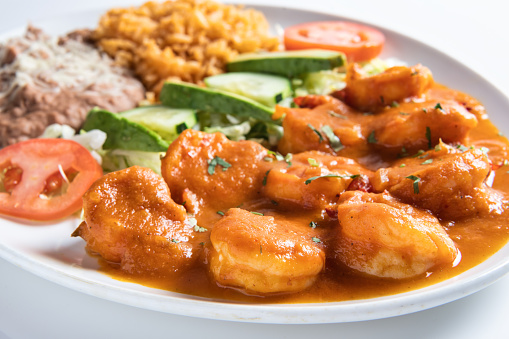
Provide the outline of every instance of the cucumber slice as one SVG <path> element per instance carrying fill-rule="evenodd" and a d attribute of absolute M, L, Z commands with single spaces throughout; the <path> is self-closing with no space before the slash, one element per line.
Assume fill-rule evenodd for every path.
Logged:
<path fill-rule="evenodd" d="M 163 87 L 160 93 L 160 99 L 163 104 L 170 107 L 194 109 L 214 113 L 220 113 L 253 118 L 257 120 L 266 121 L 272 121 L 271 117 L 273 113 L 272 109 L 253 100 L 236 94 L 210 88 L 205 88 L 189 83 L 182 83 L 166 82 Z"/>
<path fill-rule="evenodd" d="M 232 73 L 226 73 L 208 77 L 204 79 L 205 84 L 209 87 L 233 93 L 247 97 L 269 107 L 274 107 L 278 102 L 292 94 L 292 90 L 290 81 L 284 77 L 266 74 L 246 72 L 234 72 Z"/>
<path fill-rule="evenodd" d="M 192 128 L 197 122 L 195 110 L 187 109 L 176 109 L 161 105 L 152 105 L 137 108 L 120 113 L 119 113 L 122 117 L 146 127 L 157 133 L 164 139 L 170 142 L 177 138 L 181 131 L 181 129 Z"/>
<path fill-rule="evenodd" d="M 284 76 L 290 78 L 297 76 L 303 73 L 315 72 L 322 70 L 328 70 L 340 67 L 346 64 L 346 59 L 343 53 L 334 51 L 322 50 L 316 49 L 314 50 L 305 50 L 261 53 L 251 53 L 241 54 L 227 64 L 227 68 L 228 72 L 253 72 L 266 73 Z"/>
<path fill-rule="evenodd" d="M 104 131 L 107 135 L 107 139 L 103 145 L 103 149 L 112 149 L 135 150 L 149 152 L 164 152 L 169 148 L 169 143 L 161 138 L 157 133 L 141 125 L 122 117 L 118 114 L 96 108 L 93 108 L 88 114 L 83 127 L 84 131 L 89 131 L 93 129 L 98 129 Z"/>

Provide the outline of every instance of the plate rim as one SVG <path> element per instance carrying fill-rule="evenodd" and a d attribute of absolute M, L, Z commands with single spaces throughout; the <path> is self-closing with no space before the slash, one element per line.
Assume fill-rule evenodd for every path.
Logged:
<path fill-rule="evenodd" d="M 412 313 L 438 306 L 461 298 L 476 292 L 493 283 L 509 272 L 509 257 L 494 264 L 490 263 L 505 250 L 509 251 L 509 242 L 483 262 L 458 275 L 435 284 L 407 292 L 375 298 L 325 303 L 271 304 L 259 304 L 219 301 L 182 294 L 163 296 L 121 287 L 84 280 L 47 263 L 38 261 L 26 254 L 9 247 L 0 240 L 0 257 L 29 272 L 65 287 L 110 301 L 155 311 L 209 319 L 271 324 L 301 324 L 338 323 L 372 320 Z M 276 9 L 297 11 L 303 13 L 311 13 L 365 24 L 411 41 L 449 61 L 467 70 L 473 75 L 481 79 L 484 85 L 490 85 L 489 92 L 493 92 L 506 101 L 505 105 L 509 109 L 509 97 L 480 74 L 456 59 L 428 44 L 405 34 L 380 25 L 345 16 L 328 13 L 318 10 L 310 10 L 288 6 L 257 5 L 250 3 L 242 3 L 243 6 L 264 11 Z M 108 10 L 99 8 L 68 13 L 72 15 L 86 15 Z M 0 33 L 0 42 L 14 32 L 19 32 L 19 26 Z M 154 301 L 154 305 L 141 305 L 136 301 L 139 297 Z M 472 270 L 483 266 L 489 266 L 486 270 L 468 277 Z M 61 18 L 61 15 L 42 18 L 36 21 L 43 22 Z M 422 293 L 429 293 L 427 302 L 417 302 Z M 260 314 L 259 308 L 263 308 L 263 317 L 250 313 L 254 309 Z M 338 308 L 345 310 L 339 316 L 332 314 Z M 171 302 L 173 307 L 160 304 L 162 298 L 164 303 Z M 220 305 L 224 308 L 219 313 L 214 305 Z M 125 293 L 136 300 L 125 300 Z M 461 283 L 451 283 L 452 280 L 462 280 Z M 237 316 L 236 312 L 242 312 L 245 316 Z M 1 220 L 13 221 L 6 218 L 0 218 Z M 47 276 L 49 271 L 56 274 Z M 386 308 L 391 305 L 389 313 Z M 184 307 L 184 309 L 175 310 L 179 307 Z M 402 307 L 406 307 L 404 311 L 400 311 Z M 464 288 L 458 290 L 458 285 Z M 231 313 L 226 314 L 225 309 Z M 282 312 L 288 313 L 282 316 Z M 467 279 L 463 279 L 466 274 Z"/>

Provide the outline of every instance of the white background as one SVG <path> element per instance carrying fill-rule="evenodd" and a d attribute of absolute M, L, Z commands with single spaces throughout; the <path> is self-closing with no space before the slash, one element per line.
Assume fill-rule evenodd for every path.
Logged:
<path fill-rule="evenodd" d="M 316 338 L 320 337 L 347 338 L 509 338 L 508 316 L 509 312 L 509 275 L 478 293 L 440 307 L 404 316 L 372 321 L 343 324 L 311 325 L 271 325 L 238 323 L 191 318 L 143 310 L 92 297 L 54 284 L 22 270 L 0 259 L 0 338 L 238 338 Z M 273 5 L 284 5 L 327 12 L 370 22 L 406 34 L 440 49 L 476 71 L 509 96 L 509 70 L 508 66 L 509 48 L 509 8 L 505 1 L 488 0 L 480 1 L 440 1 L 436 0 L 416 1 L 375 0 L 367 1 L 344 0 L 330 1 L 316 0 L 304 2 L 283 0 L 254 1 L 250 3 Z M 0 32 L 25 25 L 31 21 L 89 9 L 104 8 L 140 3 L 127 0 L 92 0 L 80 1 L 58 0 L 22 0 L 12 1 L 0 0 Z"/>

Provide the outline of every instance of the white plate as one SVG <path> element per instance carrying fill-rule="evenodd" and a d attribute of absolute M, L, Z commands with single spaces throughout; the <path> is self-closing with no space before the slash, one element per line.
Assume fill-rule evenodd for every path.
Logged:
<path fill-rule="evenodd" d="M 509 271 L 509 244 L 483 263 L 453 278 L 432 286 L 406 293 L 385 297 L 354 301 L 314 304 L 256 305 L 221 301 L 179 294 L 115 280 L 97 271 L 98 265 L 96 260 L 85 253 L 83 240 L 69 237 L 78 224 L 78 219 L 70 219 L 54 224 L 22 224 L 0 218 L 0 256 L 24 269 L 56 283 L 98 297 L 142 308 L 181 315 L 215 319 L 264 323 L 327 323 L 356 321 L 376 319 L 411 313 L 443 304 L 460 298 L 484 288 Z M 397 57 L 406 61 L 410 64 L 421 63 L 429 67 L 433 72 L 436 80 L 451 87 L 471 94 L 485 105 L 492 121 L 499 127 L 509 126 L 509 117 L 503 114 L 509 110 L 509 100 L 483 78 L 451 58 L 432 48 L 405 36 L 379 27 L 388 38 L 383 57 Z M 60 34 L 76 28 L 94 27 L 103 11 L 92 11 L 33 23 L 52 34 Z M 257 7 L 265 12 L 270 22 L 284 26 L 302 22 L 346 18 L 285 8 L 267 7 Z M 0 39 L 24 32 L 24 27 L 0 35 Z M 507 135 L 509 130 L 503 130 Z"/>

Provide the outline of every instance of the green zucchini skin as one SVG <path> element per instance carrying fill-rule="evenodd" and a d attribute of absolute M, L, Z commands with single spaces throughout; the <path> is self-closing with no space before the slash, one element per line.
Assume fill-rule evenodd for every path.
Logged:
<path fill-rule="evenodd" d="M 103 131 L 107 134 L 107 138 L 103 146 L 104 149 L 112 149 L 135 150 L 149 152 L 166 152 L 170 144 L 161 138 L 157 133 L 137 123 L 131 121 L 118 114 L 96 108 L 93 108 L 88 114 L 82 129 L 88 131 L 94 129 L 98 129 Z"/>
<path fill-rule="evenodd" d="M 292 78 L 300 75 L 300 74 L 332 69 L 346 65 L 346 58 L 344 54 L 340 52 L 321 50 L 306 50 L 302 51 L 290 51 L 266 53 L 255 53 L 239 55 L 239 56 L 227 64 L 227 72 L 256 72 L 284 76 L 288 78 Z"/>
<path fill-rule="evenodd" d="M 272 121 L 271 117 L 273 113 L 272 109 L 253 100 L 236 94 L 210 88 L 201 87 L 193 84 L 187 83 L 166 82 L 163 87 L 160 93 L 160 99 L 161 103 L 170 107 L 179 108 L 186 108 L 216 113 L 228 114 L 245 117 L 250 117 L 259 120 L 268 122 Z"/>

